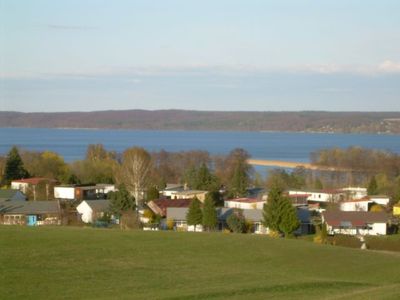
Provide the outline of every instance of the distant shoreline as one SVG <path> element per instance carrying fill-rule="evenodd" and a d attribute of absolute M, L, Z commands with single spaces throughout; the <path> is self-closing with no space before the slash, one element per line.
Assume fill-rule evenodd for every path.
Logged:
<path fill-rule="evenodd" d="M 47 113 L 31 113 L 9 112 L 0 111 L 0 128 L 44 128 L 78 130 L 98 130 L 102 129 L 117 130 L 149 130 L 178 131 L 261 132 L 317 133 L 334 134 L 385 134 L 396 135 L 400 134 L 400 112 L 332 112 L 320 111 L 286 112 L 226 111 L 197 111 L 175 110 L 123 110 L 117 111 L 69 112 Z"/>

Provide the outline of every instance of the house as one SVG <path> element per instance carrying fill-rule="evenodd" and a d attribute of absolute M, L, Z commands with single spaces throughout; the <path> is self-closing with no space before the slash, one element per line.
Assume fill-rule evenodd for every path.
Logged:
<path fill-rule="evenodd" d="M 110 204 L 109 200 L 83 200 L 76 208 L 77 211 L 81 219 L 84 223 L 92 223 L 98 218 L 100 218 L 110 211 L 109 208 Z"/>
<path fill-rule="evenodd" d="M 167 215 L 167 208 L 187 208 L 189 207 L 192 200 L 190 199 L 177 199 L 173 200 L 169 199 L 160 199 L 156 200 L 148 201 L 147 205 L 154 213 L 155 214 L 164 217 Z"/>
<path fill-rule="evenodd" d="M 197 190 L 182 190 L 184 191 L 175 192 L 171 194 L 171 199 L 191 199 L 196 198 L 201 201 L 199 202 L 204 202 L 206 196 L 208 192 L 209 191 Z"/>
<path fill-rule="evenodd" d="M 368 199 L 373 202 L 380 205 L 387 206 L 390 202 L 390 197 L 389 197 L 385 195 L 372 195 L 361 198 L 363 199 Z"/>
<path fill-rule="evenodd" d="M 346 194 L 346 198 L 349 200 L 355 200 L 363 198 L 366 196 L 367 196 L 367 190 L 366 188 L 358 187 L 347 187 L 340 189 Z"/>
<path fill-rule="evenodd" d="M 345 199 L 346 194 L 344 191 L 340 190 L 309 190 L 305 191 L 299 190 L 291 190 L 288 192 L 289 196 L 299 195 L 300 196 L 308 193 L 307 202 L 316 203 L 334 203 L 339 202 Z"/>
<path fill-rule="evenodd" d="M 176 230 L 189 231 L 194 231 L 194 226 L 188 226 L 187 223 L 186 216 L 188 212 L 188 208 L 182 207 L 167 207 L 167 220 L 173 220 Z M 258 209 L 243 209 L 242 212 L 245 219 L 253 224 L 252 233 L 261 234 L 268 234 L 268 229 L 263 224 L 263 211 Z M 298 217 L 301 222 L 301 226 L 299 228 L 295 233 L 298 234 L 309 234 L 311 226 L 310 219 L 310 212 L 306 209 L 298 208 L 297 213 Z M 237 210 L 234 208 L 229 208 L 225 207 L 223 208 L 217 208 L 217 213 L 218 223 L 217 227 L 219 231 L 228 228 L 226 221 L 229 216 Z M 202 231 L 201 226 L 197 227 L 195 231 Z"/>
<path fill-rule="evenodd" d="M 26 225 L 30 226 L 45 225 L 61 225 L 61 210 L 58 201 L 26 201 L 12 200 L 10 201 L 3 201 L 0 205 L 0 223 L 6 225 Z"/>
<path fill-rule="evenodd" d="M 367 198 L 368 199 L 357 199 L 344 201 L 340 203 L 340 210 L 345 211 L 369 211 L 374 202 Z"/>
<path fill-rule="evenodd" d="M 168 185 L 164 189 L 160 191 L 160 196 L 165 197 L 171 199 L 172 195 L 178 192 L 184 191 L 185 189 L 184 185 L 180 184 L 166 184 Z"/>
<path fill-rule="evenodd" d="M 238 198 L 234 199 L 229 199 L 224 201 L 224 207 L 230 208 L 247 209 L 257 209 L 261 210 L 266 202 L 266 200 L 264 200 L 253 198 Z"/>
<path fill-rule="evenodd" d="M 26 201 L 26 197 L 21 191 L 13 189 L 0 189 L 0 201 L 8 201 L 13 200 Z"/>
<path fill-rule="evenodd" d="M 310 194 L 305 193 L 303 194 L 288 194 L 288 196 L 291 202 L 294 206 L 303 206 L 308 204 L 308 202 L 307 200 L 310 196 Z"/>
<path fill-rule="evenodd" d="M 35 177 L 33 178 L 21 179 L 17 180 L 13 180 L 11 183 L 11 188 L 19 190 L 25 194 L 26 194 L 31 191 L 32 191 L 34 199 L 35 201 L 36 199 L 36 192 L 39 187 L 38 186 L 42 184 L 46 190 L 46 194 L 49 195 L 50 193 L 50 185 L 54 185 L 58 182 L 54 179 L 45 178 L 39 177 Z"/>
<path fill-rule="evenodd" d="M 322 219 L 327 225 L 328 234 L 365 235 L 386 235 L 387 231 L 387 225 L 389 218 L 387 214 L 383 212 L 352 211 L 343 211 L 335 210 L 333 211 L 326 211 L 322 213 Z"/>
<path fill-rule="evenodd" d="M 108 184 L 97 184 L 95 185 L 62 185 L 54 187 L 54 198 L 58 199 L 69 200 L 81 200 L 88 199 L 92 200 L 97 199 L 105 199 L 108 192 L 116 190 L 114 185 Z"/>

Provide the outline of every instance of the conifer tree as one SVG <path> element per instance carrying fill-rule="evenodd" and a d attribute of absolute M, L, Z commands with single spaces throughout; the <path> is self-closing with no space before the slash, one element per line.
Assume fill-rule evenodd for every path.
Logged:
<path fill-rule="evenodd" d="M 118 191 L 108 193 L 108 198 L 110 201 L 110 211 L 115 214 L 119 216 L 124 212 L 131 211 L 135 210 L 135 200 L 134 198 L 126 188 L 124 185 L 120 185 L 118 189 Z"/>
<path fill-rule="evenodd" d="M 284 196 L 280 198 L 280 206 L 281 220 L 279 224 L 279 230 L 284 233 L 285 237 L 287 237 L 291 235 L 300 225 L 299 218 L 298 220 L 296 209 L 292 204 L 289 198 Z"/>
<path fill-rule="evenodd" d="M 368 186 L 367 191 L 368 195 L 377 195 L 378 193 L 378 187 L 377 182 L 375 176 L 373 176 L 370 181 Z"/>
<path fill-rule="evenodd" d="M 263 211 L 264 223 L 263 221 L 264 226 L 270 228 L 268 229 L 274 232 L 278 232 L 279 230 L 279 225 L 281 221 L 281 214 L 280 210 L 281 208 L 280 204 L 280 200 L 282 192 L 278 187 L 272 187 L 268 195 L 268 200 L 266 204 L 264 206 Z"/>
<path fill-rule="evenodd" d="M 203 215 L 201 209 L 201 204 L 199 200 L 195 197 L 191 202 L 188 210 L 186 218 L 187 218 L 187 224 L 189 225 L 193 225 L 196 231 L 196 226 L 202 224 Z"/>
<path fill-rule="evenodd" d="M 29 177 L 29 174 L 24 167 L 23 162 L 19 154 L 18 150 L 16 146 L 13 146 L 9 152 L 6 160 L 3 179 L 3 184 L 8 185 L 10 184 L 12 180 L 18 179 L 25 178 Z"/>
<path fill-rule="evenodd" d="M 209 231 L 215 228 L 217 224 L 217 214 L 215 206 L 213 201 L 211 197 L 206 197 L 204 202 L 203 209 L 203 214 L 202 223 L 203 227 Z"/>

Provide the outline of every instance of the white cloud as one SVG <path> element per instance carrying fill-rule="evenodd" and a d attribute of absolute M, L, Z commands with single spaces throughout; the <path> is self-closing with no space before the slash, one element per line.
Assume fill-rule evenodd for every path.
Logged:
<path fill-rule="evenodd" d="M 400 72 L 400 63 L 392 61 L 393 60 L 385 60 L 385 61 L 380 64 L 379 63 L 378 69 L 379 71 L 384 72 L 391 73 L 395 73 Z"/>

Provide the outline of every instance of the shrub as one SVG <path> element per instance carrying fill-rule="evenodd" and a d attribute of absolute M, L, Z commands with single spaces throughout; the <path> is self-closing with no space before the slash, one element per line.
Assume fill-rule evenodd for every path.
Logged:
<path fill-rule="evenodd" d="M 173 230 L 174 226 L 174 222 L 175 223 L 173 219 L 168 219 L 166 223 L 168 231 L 169 230 Z"/>
<path fill-rule="evenodd" d="M 231 231 L 237 233 L 242 233 L 246 232 L 246 222 L 241 211 L 239 211 L 231 214 L 226 220 L 228 226 Z"/>

